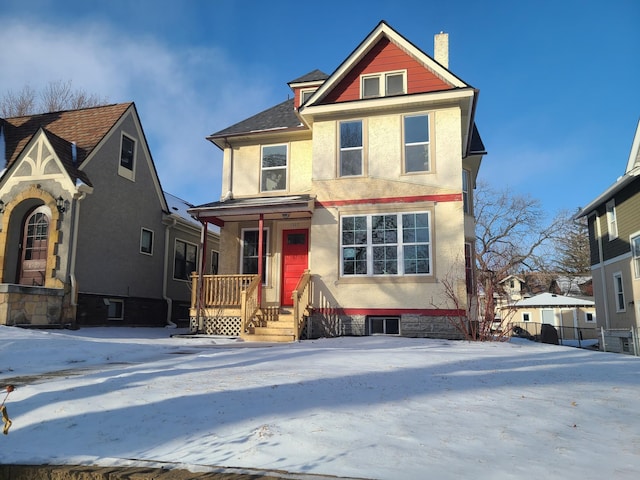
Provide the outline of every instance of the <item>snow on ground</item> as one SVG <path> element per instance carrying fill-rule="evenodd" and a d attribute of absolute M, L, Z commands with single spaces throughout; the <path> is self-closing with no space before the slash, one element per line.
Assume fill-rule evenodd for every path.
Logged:
<path fill-rule="evenodd" d="M 13 424 L 8 435 L 0 435 L 0 463 L 134 465 L 141 461 L 162 462 L 201 472 L 219 466 L 376 479 L 639 479 L 640 472 L 640 358 L 515 340 L 508 343 L 476 343 L 385 337 L 335 338 L 280 345 L 254 345 L 221 338 L 170 338 L 175 329 L 87 328 L 75 331 L 36 331 L 0 326 L 0 392 L 10 382 L 17 387 L 5 400 Z"/>

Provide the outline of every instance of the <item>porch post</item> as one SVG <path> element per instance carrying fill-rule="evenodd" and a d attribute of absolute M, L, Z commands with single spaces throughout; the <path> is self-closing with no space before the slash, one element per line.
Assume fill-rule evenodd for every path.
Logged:
<path fill-rule="evenodd" d="M 257 290 L 258 294 L 258 299 L 259 307 L 261 307 L 262 301 L 262 290 L 263 260 L 264 256 L 263 245 L 263 239 L 264 217 L 262 213 L 259 216 L 259 222 L 258 249 L 258 271 L 259 281 Z"/>
<path fill-rule="evenodd" d="M 198 266 L 198 280 L 197 303 L 198 333 L 202 333 L 204 330 L 204 319 L 202 315 L 203 297 L 203 289 L 204 279 L 203 279 L 205 268 L 204 269 L 206 256 L 205 249 L 206 249 L 207 223 L 206 221 L 201 221 L 201 237 L 200 242 L 202 251 L 200 264 Z"/>

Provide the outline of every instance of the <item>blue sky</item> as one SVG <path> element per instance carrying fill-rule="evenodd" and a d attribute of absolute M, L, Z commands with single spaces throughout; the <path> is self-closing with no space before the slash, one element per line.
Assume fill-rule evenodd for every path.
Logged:
<path fill-rule="evenodd" d="M 449 34 L 451 71 L 480 91 L 476 121 L 488 151 L 483 163 L 479 179 L 540 200 L 550 216 L 561 210 L 573 210 L 591 201 L 624 173 L 640 111 L 640 2 L 636 0 L 582 1 L 575 0 L 497 1 L 460 0 L 456 2 L 325 0 L 321 2 L 210 0 L 112 0 L 108 1 L 0 0 L 0 93 L 20 90 L 26 83 L 37 89 L 51 81 L 72 80 L 73 86 L 107 98 L 111 103 L 135 101 L 164 189 L 196 205 L 220 199 L 221 152 L 204 137 L 286 99 L 290 92 L 287 82 L 317 68 L 331 74 L 382 19 L 428 54 L 433 54 L 433 35 L 443 30 Z"/>

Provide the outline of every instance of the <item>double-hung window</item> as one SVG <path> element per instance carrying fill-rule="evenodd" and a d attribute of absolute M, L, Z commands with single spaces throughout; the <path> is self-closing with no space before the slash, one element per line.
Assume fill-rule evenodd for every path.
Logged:
<path fill-rule="evenodd" d="M 183 280 L 189 280 L 191 273 L 197 270 L 197 246 L 181 240 L 176 239 L 175 243 L 174 260 L 174 273 L 173 275 L 174 279 Z"/>
<path fill-rule="evenodd" d="M 430 243 L 430 217 L 426 211 L 416 213 L 400 213 L 345 216 L 341 218 L 341 272 L 342 276 L 421 275 L 431 274 Z"/>
<path fill-rule="evenodd" d="M 273 191 L 286 190 L 287 180 L 287 145 L 262 146 L 261 173 L 261 192 Z"/>
<path fill-rule="evenodd" d="M 258 274 L 259 251 L 258 247 L 259 243 L 259 229 L 247 229 L 242 231 L 242 253 L 241 274 Z M 268 231 L 266 228 L 263 232 L 262 243 L 262 280 L 263 284 L 266 283 L 266 271 L 267 263 L 266 261 L 268 249 Z"/>
<path fill-rule="evenodd" d="M 339 126 L 340 141 L 339 168 L 340 176 L 361 176 L 363 173 L 363 124 L 361 120 L 341 122 Z"/>
<path fill-rule="evenodd" d="M 609 241 L 616 239 L 618 236 L 617 220 L 615 206 L 615 200 L 611 200 L 606 203 L 606 212 L 608 228 L 608 233 Z"/>
<path fill-rule="evenodd" d="M 140 253 L 151 255 L 153 254 L 153 237 L 154 231 L 144 228 L 141 229 L 140 248 Z"/>
<path fill-rule="evenodd" d="M 429 152 L 430 148 L 429 133 L 429 115 L 413 115 L 404 117 L 404 167 L 405 173 L 420 172 L 425 172 L 430 170 L 430 157 Z"/>
<path fill-rule="evenodd" d="M 371 98 L 404 94 L 406 92 L 405 71 L 396 71 L 394 72 L 388 72 L 365 75 L 361 76 L 361 98 Z"/>
<path fill-rule="evenodd" d="M 622 312 L 626 311 L 626 304 L 625 300 L 623 280 L 621 272 L 617 272 L 613 274 L 614 290 L 615 295 L 616 299 L 616 312 Z"/>
<path fill-rule="evenodd" d="M 463 206 L 463 211 L 466 215 L 471 213 L 471 208 L 469 194 L 470 176 L 470 172 L 464 168 L 462 171 L 462 184 Z"/>
<path fill-rule="evenodd" d="M 634 279 L 640 279 L 640 233 L 638 236 L 632 237 L 630 241 L 631 245 L 631 249 L 634 267 Z"/>

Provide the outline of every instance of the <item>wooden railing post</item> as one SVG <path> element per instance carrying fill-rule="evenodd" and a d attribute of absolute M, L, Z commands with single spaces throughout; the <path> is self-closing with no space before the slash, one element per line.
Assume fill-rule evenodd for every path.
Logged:
<path fill-rule="evenodd" d="M 297 284 L 296 289 L 292 292 L 294 324 L 294 342 L 299 340 L 304 318 L 304 311 L 310 304 L 311 297 L 310 296 L 310 281 L 311 277 L 310 272 L 307 268 L 304 272 Z"/>

